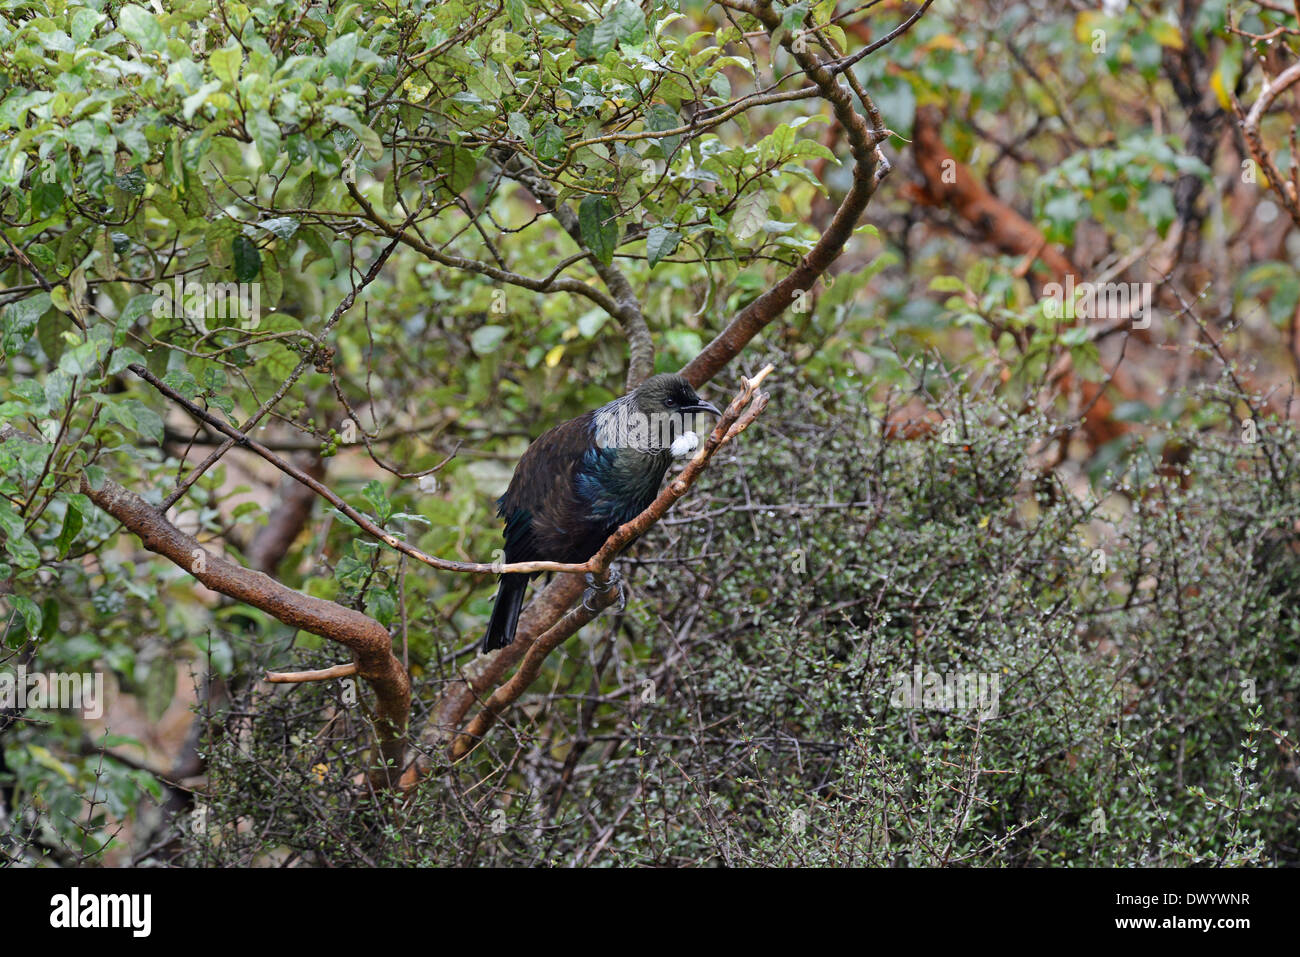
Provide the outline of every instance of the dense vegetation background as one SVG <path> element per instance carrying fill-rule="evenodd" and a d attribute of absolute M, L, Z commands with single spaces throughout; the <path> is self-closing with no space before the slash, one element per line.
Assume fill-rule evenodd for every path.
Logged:
<path fill-rule="evenodd" d="M 60 864 L 457 864 L 1220 865 L 1300 863 L 1296 696 L 1300 681 L 1300 482 L 1292 394 L 1300 357 L 1300 10 L 1281 3 L 879 2 L 292 2 L 37 3 L 0 2 L 0 670 L 102 673 L 109 689 L 102 717 L 62 709 L 0 709 L 0 861 Z M 768 407 L 621 561 L 629 599 L 577 630 L 573 575 L 538 582 L 518 647 L 476 657 L 496 578 L 421 560 L 492 563 L 502 542 L 492 507 L 529 439 L 659 371 L 685 370 L 720 407 L 768 361 Z M 1062 317 L 1049 290 L 1067 283 L 1145 284 L 1150 312 L 1128 300 Z M 997 687 L 993 705 L 897 694 L 910 676 L 973 676 Z M 184 308 L 187 282 L 256 298 L 246 315 Z M 286 685 L 264 676 L 350 664 L 357 673 Z M 556 650 L 524 661 L 523 648 L 555 624 Z M 539 674 L 511 691 L 510 673 L 532 661 Z"/>

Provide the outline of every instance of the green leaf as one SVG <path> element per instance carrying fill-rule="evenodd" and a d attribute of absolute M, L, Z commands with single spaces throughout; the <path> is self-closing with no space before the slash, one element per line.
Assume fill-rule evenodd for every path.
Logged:
<path fill-rule="evenodd" d="M 55 543 L 59 559 L 64 559 L 72 543 L 83 526 L 84 518 L 78 505 L 70 501 L 67 506 L 63 524 Z"/>
<path fill-rule="evenodd" d="M 619 26 L 612 13 L 595 26 L 591 37 L 590 52 L 593 57 L 600 59 L 613 49 L 618 40 Z"/>
<path fill-rule="evenodd" d="M 237 83 L 243 58 L 241 49 L 232 41 L 230 45 L 209 54 L 208 62 L 214 74 L 223 81 L 232 85 Z"/>
<path fill-rule="evenodd" d="M 612 206 L 606 196 L 590 195 L 583 199 L 579 207 L 579 222 L 581 235 L 585 244 L 596 256 L 599 261 L 606 265 L 610 264 L 618 241 L 619 231 Z"/>
<path fill-rule="evenodd" d="M 221 82 L 217 79 L 204 84 L 192 94 L 184 99 L 182 106 L 182 115 L 187 122 L 192 120 L 197 111 L 203 106 L 209 96 L 221 88 Z"/>
<path fill-rule="evenodd" d="M 796 143 L 791 154 L 794 157 L 803 157 L 808 156 L 825 159 L 840 164 L 840 160 L 831 150 L 821 143 L 814 140 L 802 139 Z"/>
<path fill-rule="evenodd" d="M 536 139 L 536 151 L 539 157 L 544 160 L 557 160 L 562 158 L 566 151 L 563 131 L 553 123 L 548 123 L 541 131 Z"/>
<path fill-rule="evenodd" d="M 107 472 L 103 467 L 96 465 L 88 465 L 85 469 L 85 477 L 92 490 L 98 491 L 102 489 L 107 478 Z"/>
<path fill-rule="evenodd" d="M 372 507 L 378 521 L 381 526 L 387 523 L 389 517 L 392 513 L 392 506 L 382 484 L 377 480 L 372 480 L 363 488 L 363 494 Z"/>
<path fill-rule="evenodd" d="M 358 33 L 350 32 L 338 37 L 326 47 L 325 63 L 329 70 L 341 79 L 345 79 L 349 70 L 355 61 L 358 43 Z"/>
<path fill-rule="evenodd" d="M 256 244 L 242 234 L 234 236 L 232 242 L 233 262 L 236 279 L 241 282 L 248 282 L 254 280 L 259 275 L 261 268 L 261 257 Z"/>
<path fill-rule="evenodd" d="M 12 356 L 20 352 L 27 342 L 40 317 L 51 307 L 51 297 L 48 293 L 42 292 L 9 304 L 0 317 L 0 347 L 5 355 Z"/>
<path fill-rule="evenodd" d="M 937 276 L 932 278 L 928 288 L 932 291 L 954 293 L 965 293 L 967 288 L 965 284 L 960 278 L 953 276 Z"/>
<path fill-rule="evenodd" d="M 56 214 L 61 210 L 65 195 L 62 185 L 56 181 L 51 183 L 39 182 L 33 186 L 30 199 L 32 212 L 36 219 L 44 219 Z"/>
<path fill-rule="evenodd" d="M 600 329 L 610 317 L 602 308 L 594 308 L 586 313 L 577 320 L 577 324 L 580 334 L 585 338 L 591 339 Z"/>
<path fill-rule="evenodd" d="M 764 191 L 758 190 L 743 197 L 736 206 L 730 221 L 730 229 L 737 239 L 744 241 L 760 233 L 767 220 L 768 197 Z"/>
<path fill-rule="evenodd" d="M 78 47 L 85 45 L 87 40 L 92 36 L 97 26 L 106 19 L 101 13 L 82 7 L 73 13 L 70 20 L 70 35 L 74 45 Z"/>
<path fill-rule="evenodd" d="M 631 0 L 622 0 L 614 7 L 607 19 L 613 21 L 616 37 L 619 42 L 633 46 L 639 45 L 644 41 L 646 34 L 646 27 L 644 15 L 639 5 Z"/>
<path fill-rule="evenodd" d="M 299 221 L 292 217 L 279 217 L 267 220 L 258 224 L 261 228 L 271 232 L 279 238 L 285 240 L 292 238 L 299 228 Z"/>
<path fill-rule="evenodd" d="M 161 51 L 165 44 L 165 37 L 153 14 L 141 7 L 133 4 L 124 5 L 118 12 L 117 21 L 120 29 L 123 34 L 140 45 L 145 51 Z"/>
<path fill-rule="evenodd" d="M 386 627 L 391 624 L 395 616 L 397 608 L 396 601 L 388 590 L 373 588 L 368 590 L 365 606 L 365 612 Z"/>
<path fill-rule="evenodd" d="M 139 169 L 130 169 L 114 177 L 114 185 L 126 192 L 134 195 L 138 195 L 144 192 L 146 181 L 143 171 Z"/>
<path fill-rule="evenodd" d="M 69 376 L 82 376 L 86 375 L 96 368 L 100 358 L 100 343 L 93 341 L 87 341 L 79 344 L 62 354 L 57 367 Z"/>
<path fill-rule="evenodd" d="M 51 595 L 40 605 L 43 619 L 38 637 L 42 640 L 50 640 L 58 630 L 59 621 L 58 616 L 60 605 L 60 599 Z"/>
<path fill-rule="evenodd" d="M 158 413 L 138 400 L 127 400 L 115 402 L 106 402 L 101 410 L 105 419 L 117 422 L 125 428 L 154 441 L 162 443 L 164 431 L 163 421 Z"/>
<path fill-rule="evenodd" d="M 489 354 L 495 351 L 508 332 L 506 328 L 496 325 L 484 325 L 475 330 L 470 337 L 470 343 L 475 352 L 481 354 Z"/>
<path fill-rule="evenodd" d="M 528 147 L 532 149 L 534 141 L 528 120 L 523 114 L 516 112 L 511 112 L 508 118 L 508 127 L 515 136 Z"/>
<path fill-rule="evenodd" d="M 48 748 L 34 744 L 28 744 L 27 751 L 35 763 L 58 774 L 69 785 L 73 785 L 76 779 L 64 764 L 58 760 Z"/>
<path fill-rule="evenodd" d="M 682 125 L 680 117 L 676 111 L 664 104 L 655 104 L 648 109 L 645 115 L 645 126 L 652 131 L 663 131 L 677 128 Z M 670 157 L 676 152 L 681 141 L 681 134 L 661 138 L 658 142 L 665 159 Z"/>
<path fill-rule="evenodd" d="M 350 555 L 343 555 L 335 565 L 335 579 L 346 587 L 359 586 L 365 579 L 370 571 L 369 561 L 363 562 Z"/>
<path fill-rule="evenodd" d="M 651 228 L 647 236 L 647 252 L 649 264 L 651 268 L 657 265 L 660 261 L 673 253 L 680 242 L 681 238 L 680 234 L 659 225 Z"/>
<path fill-rule="evenodd" d="M 125 341 L 126 332 L 140 319 L 151 314 L 155 302 L 159 297 L 151 293 L 144 293 L 132 297 L 122 309 L 115 324 L 115 332 L 114 341 L 118 346 Z"/>
<path fill-rule="evenodd" d="M 256 111 L 249 117 L 250 129 L 265 170 L 271 170 L 281 153 L 281 129 L 266 111 Z"/>
<path fill-rule="evenodd" d="M 355 134 L 362 147 L 371 159 L 380 159 L 383 155 L 383 149 L 381 141 L 375 131 L 361 122 L 353 111 L 344 107 L 336 106 L 328 106 L 325 111 L 326 116 L 333 121 L 345 127 Z"/>
<path fill-rule="evenodd" d="M 10 505 L 0 506 L 0 525 L 6 533 L 4 545 L 6 551 L 20 568 L 36 568 L 40 563 L 39 549 L 26 537 L 22 520 L 15 514 Z"/>
<path fill-rule="evenodd" d="M 476 163 L 472 153 L 462 147 L 449 147 L 440 151 L 437 160 L 438 169 L 446 174 L 446 184 L 453 193 L 459 194 L 469 187 L 473 181 L 476 170 Z"/>
<path fill-rule="evenodd" d="M 792 5 L 783 11 L 781 23 L 781 28 L 792 34 L 800 28 L 808 13 L 808 3 L 801 2 Z"/>
<path fill-rule="evenodd" d="M 35 636 L 40 632 L 43 618 L 41 609 L 34 601 L 26 597 L 17 595 L 11 595 L 7 597 L 23 618 L 29 635 Z"/>
<path fill-rule="evenodd" d="M 142 701 L 146 716 L 150 721 L 155 723 L 161 719 L 175 696 L 176 688 L 177 669 L 170 655 L 161 653 L 150 664 L 143 683 Z"/>
<path fill-rule="evenodd" d="M 410 513 L 402 512 L 393 514 L 392 519 L 395 520 L 414 522 L 427 526 L 431 526 L 432 522 L 426 516 Z"/>
<path fill-rule="evenodd" d="M 516 32 L 522 33 L 527 27 L 529 21 L 527 13 L 527 7 L 524 0 L 505 0 L 505 8 L 511 21 L 512 26 Z"/>
<path fill-rule="evenodd" d="M 329 241 L 320 233 L 316 227 L 304 227 L 298 231 L 297 236 L 308 248 L 308 252 L 301 261 L 304 268 L 316 259 L 320 259 L 329 263 L 333 272 L 337 267 Z"/>

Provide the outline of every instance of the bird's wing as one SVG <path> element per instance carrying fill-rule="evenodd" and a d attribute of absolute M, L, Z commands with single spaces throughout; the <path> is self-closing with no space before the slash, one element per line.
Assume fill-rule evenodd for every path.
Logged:
<path fill-rule="evenodd" d="M 593 445 L 591 425 L 594 413 L 590 412 L 551 428 L 531 444 L 520 459 L 509 487 L 499 502 L 498 514 L 505 519 L 506 561 L 525 561 L 545 558 L 555 560 L 575 524 L 584 518 L 575 497 L 575 474 L 585 455 Z"/>

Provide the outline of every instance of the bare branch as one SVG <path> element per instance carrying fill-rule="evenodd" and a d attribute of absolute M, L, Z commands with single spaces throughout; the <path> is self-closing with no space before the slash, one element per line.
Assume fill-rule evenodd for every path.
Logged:
<path fill-rule="evenodd" d="M 1293 149 L 1292 176 L 1289 180 L 1281 174 L 1263 142 L 1259 127 L 1262 118 L 1279 95 L 1300 81 L 1300 62 L 1295 62 L 1270 81 L 1266 78 L 1260 94 L 1247 114 L 1234 97 L 1233 104 L 1242 132 L 1252 156 L 1267 177 L 1270 187 L 1280 200 L 1295 224 L 1300 227 L 1300 173 L 1295 162 Z M 1292 132 L 1293 147 L 1295 142 L 1295 127 Z"/>
<path fill-rule="evenodd" d="M 265 673 L 265 680 L 271 683 L 301 683 L 323 681 L 354 675 L 358 673 L 358 665 L 354 662 L 333 666 L 329 668 L 311 671 L 285 673 L 269 672 Z"/>

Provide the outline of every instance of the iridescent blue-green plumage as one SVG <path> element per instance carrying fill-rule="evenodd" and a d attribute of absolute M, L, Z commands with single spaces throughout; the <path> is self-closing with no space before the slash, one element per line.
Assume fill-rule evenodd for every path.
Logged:
<path fill-rule="evenodd" d="M 640 514 L 654 499 L 672 458 L 671 441 L 688 429 L 696 412 L 718 412 L 713 406 L 700 400 L 686 380 L 674 374 L 653 376 L 633 392 L 602 407 L 554 427 L 529 446 L 517 466 L 509 487 L 498 503 L 498 513 L 505 521 L 505 562 L 543 561 L 581 563 L 589 559 L 618 527 Z M 520 573 L 503 574 L 482 647 L 486 652 L 512 643 L 530 575 Z"/>

